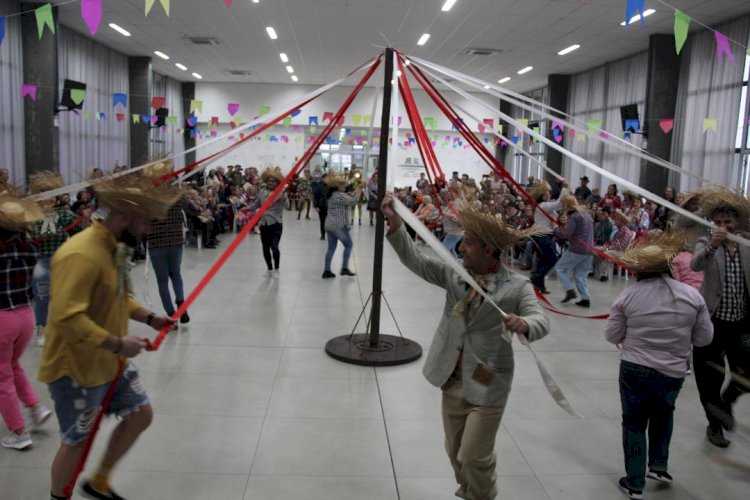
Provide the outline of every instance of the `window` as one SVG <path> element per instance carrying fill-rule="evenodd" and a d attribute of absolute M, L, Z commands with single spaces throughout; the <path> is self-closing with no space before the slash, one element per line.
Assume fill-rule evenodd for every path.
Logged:
<path fill-rule="evenodd" d="M 750 191 L 750 95 L 748 95 L 750 78 L 750 54 L 745 57 L 745 66 L 738 120 L 737 134 L 735 146 L 735 150 L 740 171 L 739 189 L 746 194 Z"/>

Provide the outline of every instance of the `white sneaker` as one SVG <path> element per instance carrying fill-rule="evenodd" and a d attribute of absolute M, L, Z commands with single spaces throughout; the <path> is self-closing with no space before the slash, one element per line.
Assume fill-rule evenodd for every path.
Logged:
<path fill-rule="evenodd" d="M 41 404 L 36 410 L 31 412 L 31 420 L 32 422 L 28 429 L 33 432 L 39 429 L 52 415 L 53 411 L 46 407 Z"/>
<path fill-rule="evenodd" d="M 36 329 L 36 339 L 38 347 L 44 347 L 45 341 L 45 327 L 43 326 L 37 326 Z"/>
<path fill-rule="evenodd" d="M 29 432 L 24 432 L 23 434 L 19 435 L 15 433 L 11 433 L 2 439 L 2 446 L 6 448 L 21 450 L 28 448 L 32 445 L 32 441 Z"/>

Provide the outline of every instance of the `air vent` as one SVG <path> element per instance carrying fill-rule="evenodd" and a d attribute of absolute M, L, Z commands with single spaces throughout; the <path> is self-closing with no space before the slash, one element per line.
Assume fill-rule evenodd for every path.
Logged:
<path fill-rule="evenodd" d="M 253 73 L 247 70 L 237 69 L 225 69 L 221 72 L 226 75 L 239 76 L 249 76 Z"/>
<path fill-rule="evenodd" d="M 220 45 L 221 43 L 217 38 L 211 37 L 189 37 L 187 36 L 182 38 L 189 43 L 196 45 L 209 46 Z"/>
<path fill-rule="evenodd" d="M 498 54 L 503 51 L 498 49 L 482 48 L 470 48 L 465 51 L 465 54 L 475 56 L 493 56 Z"/>

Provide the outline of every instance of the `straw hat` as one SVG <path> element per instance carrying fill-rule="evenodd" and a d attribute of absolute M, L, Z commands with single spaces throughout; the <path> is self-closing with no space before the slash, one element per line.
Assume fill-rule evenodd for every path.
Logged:
<path fill-rule="evenodd" d="M 668 231 L 657 235 L 646 238 L 637 243 L 630 249 L 625 252 L 619 260 L 625 264 L 631 270 L 637 273 L 657 273 L 667 271 L 674 256 L 684 248 L 687 240 L 685 234 L 679 231 Z"/>
<path fill-rule="evenodd" d="M 484 213 L 474 208 L 465 208 L 459 211 L 459 222 L 464 231 L 486 245 L 490 245 L 498 251 L 502 251 L 514 245 L 521 240 L 534 234 L 538 234 L 538 230 L 531 228 L 523 230 L 513 228 L 507 225 L 504 220 L 498 219 L 494 215 Z"/>
<path fill-rule="evenodd" d="M 65 184 L 61 176 L 55 172 L 49 171 L 43 171 L 31 175 L 29 181 L 29 186 L 31 194 L 37 194 L 63 187 Z"/>
<path fill-rule="evenodd" d="M 163 219 L 167 214 L 169 208 L 177 202 L 182 195 L 182 190 L 166 183 L 157 186 L 153 185 L 151 179 L 129 176 L 116 179 L 99 182 L 93 185 L 97 198 L 101 205 L 121 213 L 136 215 L 153 219 Z"/>
<path fill-rule="evenodd" d="M 344 177 L 339 175 L 333 174 L 329 174 L 325 177 L 324 182 L 328 187 L 336 187 L 338 188 L 342 186 L 346 186 L 348 184 L 348 180 Z"/>
<path fill-rule="evenodd" d="M 0 196 L 0 227 L 12 231 L 24 231 L 35 223 L 44 218 L 44 214 L 40 207 L 31 200 L 3 192 Z"/>
<path fill-rule="evenodd" d="M 160 178 L 168 175 L 174 172 L 174 163 L 172 159 L 166 158 L 168 159 L 164 159 L 158 163 L 151 165 L 147 167 L 143 170 L 143 175 L 152 178 Z"/>
<path fill-rule="evenodd" d="M 549 183 L 545 181 L 535 183 L 531 188 L 527 190 L 529 195 L 534 201 L 538 203 L 542 201 L 542 197 L 546 194 L 551 192 L 552 189 Z"/>
<path fill-rule="evenodd" d="M 280 183 L 285 178 L 279 167 L 269 167 L 262 173 L 261 178 L 263 182 L 267 182 L 270 179 L 276 179 Z"/>
<path fill-rule="evenodd" d="M 626 225 L 628 225 L 632 223 L 632 219 L 621 210 L 620 209 L 616 209 L 613 215 L 613 219 L 622 223 Z"/>
<path fill-rule="evenodd" d="M 718 187 L 705 190 L 701 194 L 701 206 L 703 213 L 706 217 L 711 218 L 719 211 L 728 211 L 736 213 L 741 226 L 746 226 L 750 218 L 750 201 L 744 196 L 730 190 L 724 187 Z"/>

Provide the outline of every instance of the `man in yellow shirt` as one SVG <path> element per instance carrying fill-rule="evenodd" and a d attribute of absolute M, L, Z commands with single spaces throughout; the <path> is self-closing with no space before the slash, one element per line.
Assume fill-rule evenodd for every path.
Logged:
<path fill-rule="evenodd" d="M 153 187 L 148 179 L 101 184 L 95 187 L 98 200 L 104 216 L 90 227 L 67 241 L 52 257 L 51 300 L 46 342 L 40 363 L 39 380 L 48 384 L 54 402 L 61 433 L 61 444 L 52 465 L 52 499 L 69 498 L 66 486 L 72 477 L 97 414 L 111 382 L 117 372 L 120 358 L 135 358 L 147 345 L 147 339 L 128 335 L 128 319 L 145 323 L 157 330 L 174 323 L 174 319 L 152 313 L 133 298 L 128 272 L 130 259 L 136 242 L 147 233 L 152 219 L 165 217 L 168 209 L 179 197 L 179 191 L 168 187 Z M 139 436 L 151 423 L 153 412 L 134 365 L 128 363 L 117 383 L 113 399 L 106 413 L 122 418 L 113 432 L 97 472 L 82 488 L 92 498 L 113 500 L 122 498 L 109 488 L 109 476 L 112 469 L 131 447 Z"/>

